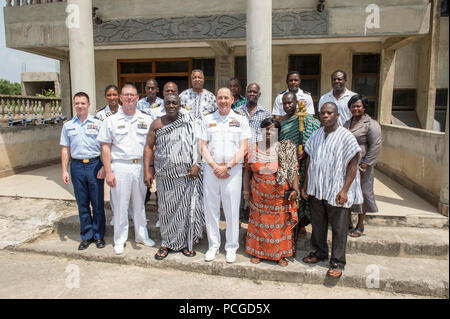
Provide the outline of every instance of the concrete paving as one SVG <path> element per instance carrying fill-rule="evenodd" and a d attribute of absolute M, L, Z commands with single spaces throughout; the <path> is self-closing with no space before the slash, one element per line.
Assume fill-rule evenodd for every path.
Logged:
<path fill-rule="evenodd" d="M 222 246 L 214 262 L 204 262 L 204 255 L 207 250 L 207 241 L 203 240 L 196 247 L 197 256 L 189 258 L 180 253 L 171 253 L 162 261 L 155 260 L 154 256 L 160 244 L 160 240 L 156 239 L 157 247 L 147 247 L 135 243 L 132 234 L 126 244 L 124 255 L 118 255 L 114 254 L 112 237 L 105 237 L 107 244 L 104 249 L 97 249 L 94 244 L 84 251 L 77 251 L 79 240 L 77 234 L 54 234 L 41 238 L 31 243 L 10 249 L 17 252 L 26 252 L 91 261 L 140 266 L 146 268 L 172 269 L 190 272 L 254 280 L 266 280 L 290 283 L 315 284 L 331 287 L 336 286 L 363 289 L 374 287 L 379 291 L 419 295 L 443 298 L 448 298 L 448 288 L 449 267 L 448 260 L 441 260 L 429 258 L 412 258 L 377 256 L 361 254 L 347 254 L 347 264 L 342 278 L 337 281 L 325 279 L 329 263 L 325 261 L 312 266 L 302 262 L 301 258 L 307 255 L 308 251 L 298 251 L 296 259 L 291 259 L 287 267 L 281 267 L 272 261 L 265 261 L 259 264 L 255 265 L 250 262 L 250 256 L 245 253 L 242 244 L 237 253 L 237 259 L 235 263 L 229 264 L 225 262 L 225 252 Z"/>
<path fill-rule="evenodd" d="M 0 299 L 24 298 L 29 299 L 71 299 L 75 298 L 90 299 L 104 298 L 119 299 L 129 298 L 184 299 L 336 299 L 407 299 L 428 298 L 390 292 L 342 287 L 331 288 L 319 285 L 313 285 L 296 282 L 291 283 L 216 276 L 170 269 L 152 268 L 145 268 L 137 266 L 88 261 L 80 259 L 39 255 L 39 254 L 0 251 Z M 168 315 L 172 313 L 170 309 L 166 309 Z"/>

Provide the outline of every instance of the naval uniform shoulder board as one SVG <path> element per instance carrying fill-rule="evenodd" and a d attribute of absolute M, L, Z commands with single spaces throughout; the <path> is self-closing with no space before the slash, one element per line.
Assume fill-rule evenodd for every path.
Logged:
<path fill-rule="evenodd" d="M 144 114 L 150 116 L 151 116 L 151 114 L 144 110 L 139 110 Z"/>
<path fill-rule="evenodd" d="M 309 95 L 312 95 L 311 92 L 310 92 L 303 90 L 303 92 Z"/>
<path fill-rule="evenodd" d="M 242 111 L 238 110 L 234 110 L 235 113 L 241 116 L 244 116 L 245 118 L 245 115 Z"/>
<path fill-rule="evenodd" d="M 154 109 L 160 106 L 160 103 L 155 103 L 151 105 L 150 108 L 153 109 Z"/>
<path fill-rule="evenodd" d="M 104 107 L 100 109 L 97 111 L 95 112 L 98 113 L 105 109 L 106 107 L 105 105 Z"/>
<path fill-rule="evenodd" d="M 286 93 L 286 90 L 285 90 L 281 92 L 280 91 L 279 95 Z"/>
<path fill-rule="evenodd" d="M 205 116 L 215 113 L 214 112 L 216 111 L 209 111 L 211 112 L 206 112 L 202 114 Z"/>

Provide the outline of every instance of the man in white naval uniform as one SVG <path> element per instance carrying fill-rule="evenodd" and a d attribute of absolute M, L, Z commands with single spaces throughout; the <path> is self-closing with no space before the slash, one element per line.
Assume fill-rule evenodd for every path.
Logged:
<path fill-rule="evenodd" d="M 154 247 L 155 242 L 149 238 L 144 204 L 146 188 L 143 181 L 143 151 L 147 133 L 152 122 L 150 116 L 136 109 L 136 104 L 138 97 L 136 88 L 132 85 L 127 84 L 122 89 L 121 95 L 122 109 L 104 121 L 97 138 L 102 144 L 102 158 L 105 168 L 107 184 L 111 187 L 111 199 L 114 212 L 114 250 L 117 255 L 123 253 L 125 243 L 128 238 L 128 209 L 131 204 L 135 230 L 135 242 Z"/>
<path fill-rule="evenodd" d="M 332 73 L 331 78 L 332 90 L 321 96 L 318 109 L 320 110 L 323 105 L 328 102 L 332 102 L 337 105 L 339 114 L 338 121 L 338 125 L 342 127 L 344 123 L 352 117 L 352 115 L 348 106 L 348 102 L 352 96 L 357 94 L 346 88 L 347 76 L 346 72 L 341 70 L 337 70 Z"/>
<path fill-rule="evenodd" d="M 276 97 L 273 107 L 272 114 L 275 118 L 286 115 L 283 108 L 282 98 L 285 93 L 290 92 L 295 93 L 297 97 L 297 101 L 304 100 L 306 103 L 306 112 L 310 114 L 315 114 L 314 105 L 311 95 L 300 89 L 301 80 L 300 75 L 298 71 L 292 71 L 287 74 L 286 81 L 288 88 L 287 90 L 281 93 Z"/>
<path fill-rule="evenodd" d="M 203 191 L 206 227 L 208 238 L 209 248 L 205 255 L 205 261 L 212 261 L 219 250 L 221 242 L 219 224 L 221 200 L 227 225 L 226 230 L 226 262 L 231 263 L 236 260 L 236 252 L 239 246 L 239 214 L 242 178 L 242 161 L 248 149 L 248 141 L 251 137 L 251 130 L 247 119 L 231 110 L 231 106 L 233 102 L 233 96 L 229 88 L 220 88 L 216 98 L 218 110 L 212 113 L 205 115 L 202 121 L 199 136 L 199 143 L 204 162 L 202 166 L 204 167 Z"/>

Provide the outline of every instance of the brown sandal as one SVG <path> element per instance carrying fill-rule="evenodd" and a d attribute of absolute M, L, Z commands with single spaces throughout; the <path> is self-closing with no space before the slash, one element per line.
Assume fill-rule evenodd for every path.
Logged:
<path fill-rule="evenodd" d="M 196 253 L 195 251 L 190 251 L 186 248 L 183 248 L 182 251 L 183 255 L 187 257 L 193 257 L 197 254 Z"/>
<path fill-rule="evenodd" d="M 321 258 L 317 257 L 315 253 L 313 252 L 310 253 L 310 254 L 302 259 L 304 263 L 311 264 L 317 263 L 328 259 L 326 258 Z"/>
<path fill-rule="evenodd" d="M 166 247 L 160 247 L 154 257 L 158 260 L 162 260 L 168 256 L 170 249 Z"/>
<path fill-rule="evenodd" d="M 284 258 L 283 258 L 278 261 L 278 265 L 282 267 L 286 267 L 288 265 L 288 261 Z"/>

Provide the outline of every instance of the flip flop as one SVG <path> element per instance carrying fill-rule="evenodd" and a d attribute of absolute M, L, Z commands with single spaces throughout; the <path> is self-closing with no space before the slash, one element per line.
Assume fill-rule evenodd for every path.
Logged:
<path fill-rule="evenodd" d="M 339 279 L 342 275 L 342 269 L 338 268 L 330 268 L 327 272 L 327 277 L 334 279 Z"/>
<path fill-rule="evenodd" d="M 278 265 L 282 267 L 286 267 L 288 265 L 288 261 L 284 258 L 283 258 L 278 261 Z"/>
<path fill-rule="evenodd" d="M 186 248 L 183 248 L 182 251 L 183 255 L 187 257 L 192 257 L 196 256 L 196 252 L 194 251 L 190 251 Z"/>
<path fill-rule="evenodd" d="M 170 249 L 166 247 L 160 247 L 154 257 L 158 260 L 162 260 L 167 257 L 170 251 Z"/>
<path fill-rule="evenodd" d="M 261 263 L 263 261 L 259 258 L 255 257 L 254 256 L 251 260 L 252 263 L 257 264 Z"/>
<path fill-rule="evenodd" d="M 357 227 L 355 228 L 350 232 L 350 236 L 355 238 L 360 237 L 361 237 L 363 232 L 364 232 L 364 228 Z"/>

